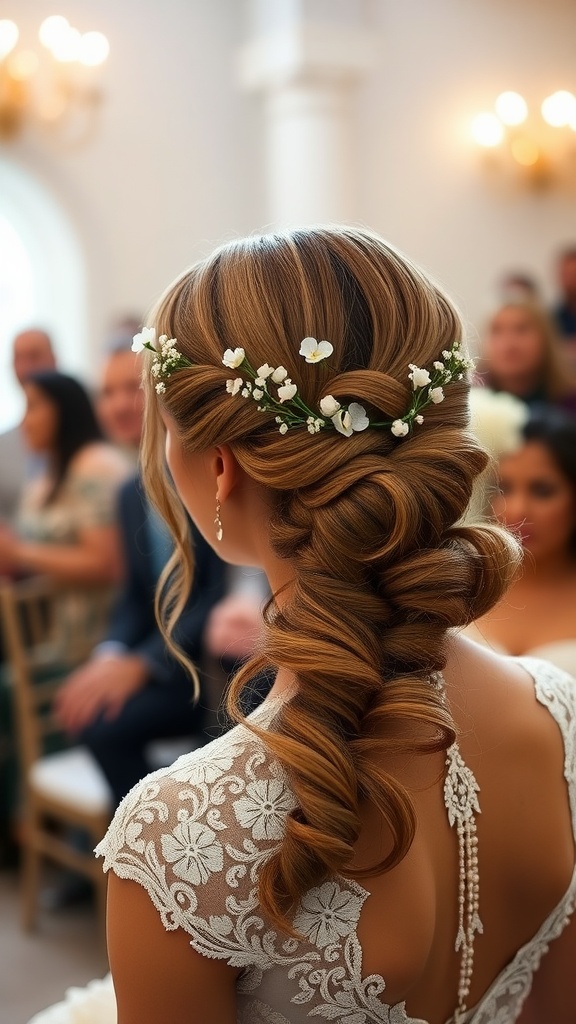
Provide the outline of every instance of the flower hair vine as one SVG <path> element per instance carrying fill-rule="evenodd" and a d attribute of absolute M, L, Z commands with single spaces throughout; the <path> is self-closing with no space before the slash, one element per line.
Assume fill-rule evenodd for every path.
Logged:
<path fill-rule="evenodd" d="M 369 428 L 389 429 L 394 436 L 400 438 L 406 436 L 415 426 L 424 423 L 422 411 L 431 404 L 439 404 L 445 399 L 444 388 L 457 380 L 462 380 L 465 372 L 473 368 L 475 364 L 460 350 L 460 344 L 456 340 L 450 349 L 442 351 L 442 359 L 436 360 L 429 370 L 410 363 L 408 377 L 412 384 L 412 401 L 403 416 L 393 420 L 371 421 L 365 408 L 357 402 L 342 404 L 328 393 L 320 401 L 318 410 L 311 409 L 299 395 L 298 385 L 294 383 L 283 366 L 274 367 L 266 363 L 256 369 L 250 363 L 243 348 L 227 349 L 222 358 L 223 365 L 230 369 L 242 371 L 243 375 L 228 379 L 225 386 L 228 394 L 254 400 L 260 413 L 273 413 L 280 433 L 285 435 L 290 429 L 305 426 L 312 435 L 324 430 L 334 430 L 347 437 Z M 165 381 L 176 370 L 194 365 L 176 347 L 177 341 L 162 334 L 157 342 L 154 328 L 145 328 L 134 338 L 133 351 L 139 352 L 146 348 L 154 353 L 155 358 L 151 366 L 151 374 L 158 379 L 155 387 L 158 394 L 165 393 Z M 328 341 L 307 337 L 301 343 L 299 353 L 309 365 L 320 362 L 332 355 L 334 346 Z"/>

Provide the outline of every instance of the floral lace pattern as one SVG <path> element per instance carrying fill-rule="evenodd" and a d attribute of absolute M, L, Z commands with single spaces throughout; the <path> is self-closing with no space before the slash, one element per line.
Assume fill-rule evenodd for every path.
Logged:
<path fill-rule="evenodd" d="M 285 819 L 296 803 L 281 768 L 252 733 L 241 725 L 209 745 L 179 759 L 172 767 L 151 774 L 125 798 L 96 854 L 104 857 L 104 867 L 145 887 L 167 930 L 184 929 L 194 949 L 205 956 L 222 959 L 241 970 L 237 987 L 238 1024 L 304 1024 L 314 1019 L 350 1024 L 427 1024 L 408 1016 L 404 1003 L 386 1005 L 386 982 L 380 975 L 362 976 L 362 950 L 357 935 L 358 921 L 368 892 L 355 882 L 338 876 L 306 892 L 292 920 L 302 939 L 283 938 L 263 917 L 257 898 L 260 869 L 282 840 Z M 576 904 L 576 870 L 570 889 L 531 942 L 521 949 L 476 1007 L 456 1014 L 464 1024 L 512 1024 L 517 1018 L 538 965 L 550 942 L 561 932 Z M 520 659 L 535 680 L 538 699 L 550 709 L 565 737 L 566 767 L 576 834 L 576 750 L 573 736 L 576 713 L 576 695 L 573 681 L 545 663 Z M 454 745 L 448 753 L 445 799 L 449 819 L 464 832 L 478 810 L 476 782 Z M 478 930 L 473 888 L 471 902 L 465 906 L 465 927 Z M 268 701 L 255 716 L 261 726 L 273 716 L 275 702 Z"/>

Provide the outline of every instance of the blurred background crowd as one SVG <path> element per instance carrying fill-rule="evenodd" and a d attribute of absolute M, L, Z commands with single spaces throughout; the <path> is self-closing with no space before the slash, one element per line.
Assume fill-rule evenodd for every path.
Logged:
<path fill-rule="evenodd" d="M 175 274 L 227 237 L 302 223 L 345 220 L 369 225 L 427 267 L 460 304 L 476 364 L 470 423 L 495 460 L 480 482 L 469 512 L 502 521 L 519 535 L 525 552 L 523 571 L 504 600 L 469 633 L 502 651 L 548 657 L 576 676 L 576 107 L 573 56 L 576 10 L 570 0 L 496 2 L 353 0 L 187 0 L 63 3 L 57 12 L 44 0 L 4 4 L 0 26 L 0 896 L 11 909 L 0 944 L 21 933 L 20 960 L 0 963 L 0 1023 L 23 1024 L 67 987 L 102 972 L 99 884 L 89 862 L 95 834 L 124 795 L 141 776 L 227 728 L 220 706 L 230 673 L 257 645 L 267 583 L 254 567 L 227 568 L 189 523 L 196 562 L 196 578 L 176 635 L 200 671 L 201 700 L 192 704 L 190 679 L 165 646 L 154 615 L 154 589 L 171 552 L 170 536 L 143 492 L 137 460 L 143 420 L 140 356 L 130 349 L 152 303 Z M 87 962 L 74 963 L 57 924 L 82 906 Z M 469 132 L 476 116 L 497 98 L 492 137 Z M 32 986 L 22 985 L 33 958 L 48 958 L 51 969 Z M 537 110 L 549 93 L 557 112 L 545 124 Z M 261 678 L 247 701 L 259 702 L 270 682 Z M 528 109 L 513 121 L 511 95 Z"/>

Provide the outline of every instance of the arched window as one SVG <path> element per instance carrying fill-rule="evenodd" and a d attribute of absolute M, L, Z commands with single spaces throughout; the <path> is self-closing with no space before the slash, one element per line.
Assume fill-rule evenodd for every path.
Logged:
<path fill-rule="evenodd" d="M 69 372 L 85 377 L 88 369 L 86 286 L 84 260 L 78 240 L 69 218 L 50 192 L 26 170 L 6 160 L 0 160 L 0 307 L 0 375 L 1 379 L 0 432 L 19 422 L 23 409 L 23 397 L 11 370 L 12 340 L 18 330 L 31 326 L 44 328 L 52 335 L 59 366 Z"/>

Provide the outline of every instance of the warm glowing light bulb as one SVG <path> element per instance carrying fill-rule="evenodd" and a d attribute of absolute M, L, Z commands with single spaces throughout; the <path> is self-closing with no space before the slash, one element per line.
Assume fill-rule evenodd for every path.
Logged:
<path fill-rule="evenodd" d="M 66 37 L 70 27 L 68 20 L 65 17 L 58 15 L 47 17 L 42 23 L 39 30 L 39 37 L 42 44 L 47 48 L 51 50 L 61 42 Z"/>
<path fill-rule="evenodd" d="M 542 116 L 547 123 L 554 127 L 562 127 L 568 125 L 576 118 L 576 97 L 568 91 L 564 90 L 559 90 L 544 100 L 541 107 Z"/>
<path fill-rule="evenodd" d="M 494 113 L 486 112 L 477 115 L 473 120 L 471 128 L 473 137 L 479 145 L 490 148 L 499 145 L 503 139 L 504 135 L 504 130 L 501 123 Z"/>
<path fill-rule="evenodd" d="M 17 25 L 12 21 L 8 19 L 2 19 L 0 22 L 0 60 L 3 60 L 14 48 L 18 42 L 19 32 Z"/>
<path fill-rule="evenodd" d="M 495 107 L 499 119 L 505 124 L 511 126 L 515 126 L 520 124 L 527 119 L 528 112 L 528 108 L 525 100 L 520 94 L 512 91 L 507 91 L 500 94 L 496 100 Z"/>
<path fill-rule="evenodd" d="M 55 59 L 61 62 L 71 62 L 79 60 L 81 40 L 81 34 L 77 29 L 69 26 L 67 32 L 52 45 L 51 50 Z"/>
<path fill-rule="evenodd" d="M 88 66 L 95 66 L 104 62 L 108 56 L 110 48 L 109 43 L 106 37 L 103 33 L 96 31 L 90 31 L 81 36 L 79 51 L 79 58 L 80 62 Z"/>

